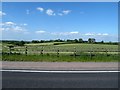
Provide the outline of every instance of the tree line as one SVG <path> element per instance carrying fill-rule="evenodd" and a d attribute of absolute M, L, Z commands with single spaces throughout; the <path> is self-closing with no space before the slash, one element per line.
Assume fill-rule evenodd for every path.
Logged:
<path fill-rule="evenodd" d="M 64 40 L 60 39 L 52 40 L 35 40 L 29 41 L 25 41 L 21 40 L 23 41 L 8 40 L 1 40 L 0 42 L 11 44 L 19 46 L 24 46 L 24 44 L 35 43 L 44 43 L 53 42 L 57 42 L 70 43 L 86 43 L 90 44 L 88 43 L 92 44 L 90 43 L 97 44 L 107 44 L 118 45 L 118 42 L 110 42 L 112 41 L 108 42 L 104 42 L 103 40 L 99 42 L 98 41 L 97 43 L 95 38 L 89 38 L 87 39 L 89 40 L 85 41 L 81 38 L 77 39 L 73 39 L 75 40 L 70 39 Z"/>

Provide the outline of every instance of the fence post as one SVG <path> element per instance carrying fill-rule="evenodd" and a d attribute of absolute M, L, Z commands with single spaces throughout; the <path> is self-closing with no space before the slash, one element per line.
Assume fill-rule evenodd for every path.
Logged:
<path fill-rule="evenodd" d="M 74 47 L 74 57 L 76 57 L 76 47 Z"/>
<path fill-rule="evenodd" d="M 28 49 L 27 51 L 27 45 L 25 48 L 25 54 L 27 57 L 27 53 Z"/>
<path fill-rule="evenodd" d="M 11 51 L 11 47 L 9 47 L 9 51 L 10 55 L 12 52 Z"/>
<path fill-rule="evenodd" d="M 41 54 L 43 57 L 43 48 L 42 46 Z"/>
<path fill-rule="evenodd" d="M 9 54 L 12 54 L 12 48 L 14 48 L 14 46 L 8 46 L 9 48 Z"/>
<path fill-rule="evenodd" d="M 92 59 L 92 51 L 90 49 L 90 59 Z"/>
<path fill-rule="evenodd" d="M 57 51 L 57 57 L 59 57 L 59 48 Z"/>
<path fill-rule="evenodd" d="M 90 54 L 90 59 L 92 59 L 92 49 L 91 47 Z"/>
<path fill-rule="evenodd" d="M 108 53 L 107 52 L 108 52 L 106 48 L 106 57 L 107 55 L 108 57 Z"/>
<path fill-rule="evenodd" d="M 43 48 L 41 51 L 41 55 L 43 56 Z"/>
<path fill-rule="evenodd" d="M 20 49 L 18 49 L 18 53 L 21 54 L 20 51 Z"/>

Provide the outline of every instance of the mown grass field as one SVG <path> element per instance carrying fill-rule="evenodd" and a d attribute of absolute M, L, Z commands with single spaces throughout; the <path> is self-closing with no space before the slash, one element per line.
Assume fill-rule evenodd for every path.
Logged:
<path fill-rule="evenodd" d="M 118 45 L 114 45 L 100 44 L 77 44 L 79 43 L 73 44 L 64 44 L 60 43 L 57 45 L 54 44 L 56 43 L 44 43 L 34 44 L 30 43 L 32 44 L 25 44 L 25 46 L 15 46 L 13 50 L 12 49 L 12 53 L 20 53 L 20 55 L 14 54 L 11 55 L 7 54 L 3 54 L 2 60 L 5 61 L 37 61 L 58 62 L 70 62 L 74 61 L 79 62 L 89 62 L 87 61 L 96 62 L 114 62 L 118 61 Z M 4 43 L 2 45 L 2 52 L 5 53 L 9 53 L 9 51 L 8 44 Z M 26 45 L 27 47 L 27 55 L 25 55 L 26 49 Z M 41 53 L 42 51 L 42 55 Z"/>

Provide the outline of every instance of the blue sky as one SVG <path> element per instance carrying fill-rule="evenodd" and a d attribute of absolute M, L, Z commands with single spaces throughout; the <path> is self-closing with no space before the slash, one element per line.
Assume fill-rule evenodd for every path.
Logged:
<path fill-rule="evenodd" d="M 83 38 L 83 40 L 87 40 L 89 38 L 96 38 L 97 42 L 102 40 L 107 41 L 117 41 L 118 33 L 118 9 L 117 2 L 75 2 L 77 3 L 69 2 L 20 2 L 8 2 L 4 3 L 2 3 L 2 11 L 0 11 L 0 16 L 2 16 L 1 30 L 3 34 L 1 39 L 8 40 L 41 40 L 60 39 L 76 39 Z"/>

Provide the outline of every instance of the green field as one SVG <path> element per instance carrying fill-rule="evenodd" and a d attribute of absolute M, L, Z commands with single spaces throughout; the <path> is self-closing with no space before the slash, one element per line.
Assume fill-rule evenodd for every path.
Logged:
<path fill-rule="evenodd" d="M 59 43 L 57 46 L 55 42 L 53 43 L 41 43 L 37 44 L 31 43 L 29 44 L 25 44 L 25 46 L 14 46 L 14 49 L 11 50 L 12 54 L 10 56 L 9 51 L 10 53 L 9 47 L 8 49 L 9 44 L 3 43 L 2 45 L 2 49 L 3 55 L 2 60 L 6 61 L 45 61 L 54 62 L 59 61 L 57 62 L 65 61 L 69 62 L 76 61 L 86 62 L 88 61 L 99 62 L 114 61 L 118 61 L 118 45 L 114 45 L 100 44 L 78 44 L 80 43 L 71 44 Z M 25 54 L 26 50 L 26 45 L 27 47 L 27 54 Z M 21 55 L 17 55 L 18 52 Z"/>

